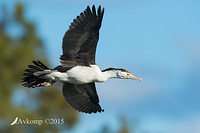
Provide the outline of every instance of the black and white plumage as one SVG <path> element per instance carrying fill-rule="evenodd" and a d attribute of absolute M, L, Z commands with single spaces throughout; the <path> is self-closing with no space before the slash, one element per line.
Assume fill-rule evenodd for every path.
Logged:
<path fill-rule="evenodd" d="M 102 71 L 100 69 L 95 62 L 95 58 L 96 48 L 99 37 L 99 29 L 100 29 L 104 12 L 104 7 L 102 10 L 100 5 L 96 11 L 94 4 L 91 10 L 89 6 L 75 19 L 74 19 L 70 26 L 68 31 L 64 34 L 62 49 L 63 49 L 63 53 L 60 58 L 61 65 L 53 69 L 50 69 L 41 62 L 39 61 L 33 61 L 33 65 L 28 65 L 29 68 L 25 70 L 24 77 L 22 80 L 23 86 L 28 87 L 50 86 L 57 81 L 63 82 L 63 94 L 65 99 L 72 107 L 81 112 L 89 113 L 93 113 L 100 112 L 104 111 L 99 104 L 99 99 L 96 91 L 95 82 L 103 82 L 111 78 L 131 79 L 142 80 L 134 76 L 131 73 L 124 69 L 109 68 Z"/>

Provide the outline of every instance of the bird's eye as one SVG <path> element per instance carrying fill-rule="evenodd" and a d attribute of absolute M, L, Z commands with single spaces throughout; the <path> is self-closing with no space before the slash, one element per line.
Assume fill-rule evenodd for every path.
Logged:
<path fill-rule="evenodd" d="M 129 75 L 129 73 L 126 74 Z"/>

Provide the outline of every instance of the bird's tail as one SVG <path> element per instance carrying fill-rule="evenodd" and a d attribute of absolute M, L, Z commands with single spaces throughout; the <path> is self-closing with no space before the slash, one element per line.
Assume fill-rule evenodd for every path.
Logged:
<path fill-rule="evenodd" d="M 26 72 L 22 75 L 25 77 L 23 77 L 21 82 L 24 87 L 33 88 L 41 86 L 50 86 L 54 83 L 56 82 L 54 81 L 50 81 L 49 79 L 45 79 L 41 77 L 45 75 L 45 74 L 49 74 L 53 72 L 48 68 L 48 67 L 38 60 L 37 61 L 33 61 L 33 65 L 28 65 L 29 68 L 24 70 Z"/>

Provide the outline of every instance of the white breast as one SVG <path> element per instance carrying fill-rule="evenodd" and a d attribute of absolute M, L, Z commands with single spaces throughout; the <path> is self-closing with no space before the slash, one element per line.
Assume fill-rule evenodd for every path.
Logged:
<path fill-rule="evenodd" d="M 102 72 L 101 71 L 97 65 L 89 65 L 91 66 L 86 67 L 88 66 L 77 66 L 73 68 L 66 72 L 66 73 L 68 76 L 67 82 L 77 84 L 81 84 L 93 82 L 97 81 L 99 74 L 100 76 Z"/>

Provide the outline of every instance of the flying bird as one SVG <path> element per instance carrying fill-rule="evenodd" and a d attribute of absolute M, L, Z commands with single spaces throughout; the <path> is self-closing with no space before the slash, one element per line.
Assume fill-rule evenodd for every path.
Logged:
<path fill-rule="evenodd" d="M 101 6 L 98 7 L 97 12 L 96 10 L 94 4 L 91 9 L 89 6 L 75 18 L 69 27 L 63 38 L 62 49 L 63 53 L 60 57 L 60 65 L 52 69 L 49 68 L 40 61 L 33 61 L 33 65 L 28 65 L 28 69 L 24 70 L 25 71 L 24 76 L 22 79 L 22 85 L 26 87 L 31 88 L 43 86 L 49 86 L 53 85 L 56 81 L 60 81 L 63 83 L 63 87 L 62 92 L 65 99 L 74 109 L 80 112 L 89 113 L 103 112 L 104 111 L 99 104 L 99 99 L 96 91 L 95 82 L 104 82 L 111 78 L 129 79 L 133 79 L 137 80 L 142 81 L 142 79 L 135 76 L 125 69 L 109 68 L 101 71 L 99 67 L 95 62 L 95 57 L 96 49 L 99 37 L 99 30 L 101 26 L 104 12 L 104 8 L 101 9 Z"/>

